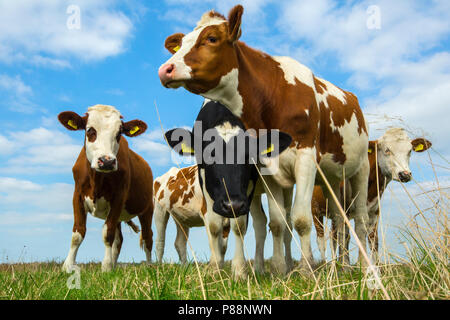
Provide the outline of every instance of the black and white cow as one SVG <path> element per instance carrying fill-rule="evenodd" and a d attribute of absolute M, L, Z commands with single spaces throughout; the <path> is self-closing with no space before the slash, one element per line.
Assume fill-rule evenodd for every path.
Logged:
<path fill-rule="evenodd" d="M 175 129 L 168 131 L 165 135 L 170 146 L 181 155 L 195 155 L 199 172 L 199 180 L 206 204 L 206 212 L 204 218 L 210 243 L 211 253 L 211 264 L 220 268 L 223 266 L 224 258 L 222 252 L 222 237 L 223 219 L 231 218 L 231 227 L 236 239 L 236 249 L 232 264 L 233 274 L 237 277 L 245 277 L 245 260 L 243 246 L 243 237 L 246 232 L 249 211 L 255 187 L 259 176 L 255 165 L 261 165 L 268 159 L 273 159 L 289 146 L 292 140 L 289 135 L 277 130 L 270 130 L 257 136 L 255 131 L 246 131 L 242 121 L 224 106 L 217 102 L 210 101 L 205 103 L 197 118 L 193 131 L 189 131 L 185 129 Z"/>

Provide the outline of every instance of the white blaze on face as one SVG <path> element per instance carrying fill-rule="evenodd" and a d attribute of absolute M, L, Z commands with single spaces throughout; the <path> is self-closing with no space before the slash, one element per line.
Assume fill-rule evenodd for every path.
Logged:
<path fill-rule="evenodd" d="M 227 143 L 234 137 L 238 135 L 241 129 L 239 126 L 232 126 L 228 121 L 214 128 L 218 131 L 219 136 L 223 139 L 225 143 Z"/>
<path fill-rule="evenodd" d="M 210 17 L 209 12 L 204 14 L 200 21 L 198 23 L 196 28 L 191 32 L 183 37 L 181 46 L 178 50 L 164 65 L 169 64 L 173 64 L 175 67 L 174 81 L 182 81 L 191 79 L 192 77 L 191 73 L 192 69 L 186 64 L 184 59 L 186 55 L 190 52 L 196 43 L 199 36 L 203 30 L 207 27 L 214 25 L 218 25 L 227 22 L 219 17 Z M 175 82 L 176 83 L 169 84 L 169 87 L 176 88 L 183 84 Z"/>
<path fill-rule="evenodd" d="M 386 131 L 386 132 L 378 141 L 378 164 L 383 174 L 397 181 L 400 181 L 399 176 L 399 172 L 410 172 L 409 163 L 412 147 L 411 141 L 404 129 L 398 128 L 394 128 Z"/>
<path fill-rule="evenodd" d="M 88 109 L 88 120 L 86 126 L 86 132 L 87 134 L 92 127 L 96 132 L 96 137 L 94 141 L 89 141 L 88 134 L 86 136 L 85 147 L 86 145 L 86 155 L 89 162 L 90 162 L 93 169 L 99 169 L 98 160 L 102 157 L 106 157 L 111 160 L 116 158 L 119 148 L 119 143 L 117 139 L 122 123 L 119 111 L 112 106 L 96 105 Z M 117 160 L 115 165 L 117 169 Z"/>

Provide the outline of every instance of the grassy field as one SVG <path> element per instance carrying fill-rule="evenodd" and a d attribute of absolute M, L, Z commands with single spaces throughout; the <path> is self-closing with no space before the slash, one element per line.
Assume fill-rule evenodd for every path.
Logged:
<path fill-rule="evenodd" d="M 382 257 L 385 262 L 377 267 L 382 286 L 376 283 L 372 273 L 363 271 L 355 266 L 351 272 L 343 272 L 337 263 L 331 261 L 316 268 L 313 274 L 307 274 L 296 269 L 285 276 L 277 276 L 270 273 L 270 262 L 266 263 L 266 275 L 255 275 L 250 262 L 248 266 L 248 275 L 246 279 L 237 281 L 233 279 L 229 261 L 223 270 L 219 272 L 206 264 L 192 262 L 188 265 L 170 264 L 121 264 L 111 273 L 102 273 L 100 263 L 80 264 L 79 288 L 69 288 L 68 284 L 77 284 L 72 275 L 61 272 L 61 265 L 55 262 L 26 264 L 0 264 L 0 299 L 131 299 L 174 300 L 181 299 L 192 300 L 213 299 L 217 300 L 254 299 L 278 300 L 356 299 L 450 299 L 450 273 L 449 269 L 450 245 L 450 236 L 448 220 L 448 189 L 439 188 L 430 190 L 421 190 L 433 206 L 423 211 L 416 205 L 417 214 L 411 216 L 410 222 L 399 229 L 406 252 L 405 256 L 399 256 L 394 253 L 387 252 L 382 232 Z M 410 196 L 411 203 L 416 203 L 415 198 Z"/>

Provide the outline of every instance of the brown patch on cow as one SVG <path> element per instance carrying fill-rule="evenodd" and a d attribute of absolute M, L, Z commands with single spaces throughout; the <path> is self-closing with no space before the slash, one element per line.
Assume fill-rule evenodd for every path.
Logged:
<path fill-rule="evenodd" d="M 317 93 L 322 94 L 327 90 L 327 88 L 326 84 L 325 84 L 318 79 L 319 78 L 314 77 L 314 81 L 315 87 Z"/>
<path fill-rule="evenodd" d="M 187 204 L 194 196 L 194 192 L 193 187 L 196 176 L 198 170 L 196 166 L 192 167 L 182 168 L 178 173 L 176 177 L 174 176 L 170 177 L 168 181 L 167 186 L 170 192 L 171 192 L 169 200 L 170 200 L 170 208 L 172 208 L 181 198 L 182 200 L 181 206 Z"/>
<path fill-rule="evenodd" d="M 158 200 L 159 201 L 161 201 L 164 197 L 164 189 L 162 189 L 159 195 Z"/>
<path fill-rule="evenodd" d="M 204 197 L 202 197 L 202 203 L 201 212 L 203 216 L 206 215 L 207 211 L 207 206 L 206 201 Z"/>
<path fill-rule="evenodd" d="M 320 110 L 321 125 L 319 139 L 319 149 L 322 154 L 328 153 L 333 155 L 333 161 L 337 163 L 343 164 L 346 160 L 346 156 L 343 150 L 343 138 L 337 129 L 333 130 L 331 121 L 332 117 L 331 112 L 336 111 L 336 110 L 330 107 L 326 107 L 324 102 L 321 102 L 319 106 Z M 335 99 L 340 102 L 336 97 Z"/>
<path fill-rule="evenodd" d="M 226 224 L 223 228 L 223 235 L 222 233 L 223 238 L 228 238 L 229 236 L 230 230 L 231 228 L 229 223 L 227 226 Z"/>
<path fill-rule="evenodd" d="M 161 188 L 161 183 L 159 181 L 155 181 L 154 184 L 154 194 L 157 194 L 159 190 L 160 186 Z"/>

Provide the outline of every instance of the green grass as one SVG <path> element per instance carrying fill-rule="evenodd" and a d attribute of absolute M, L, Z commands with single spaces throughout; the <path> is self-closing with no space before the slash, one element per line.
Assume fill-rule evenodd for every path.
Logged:
<path fill-rule="evenodd" d="M 70 274 L 62 273 L 60 264 L 50 262 L 44 263 L 5 265 L 0 265 L 0 299 L 130 299 L 175 300 L 181 299 L 194 300 L 211 299 L 218 300 L 231 299 L 265 299 L 269 300 L 290 299 L 384 299 L 381 290 L 372 290 L 367 287 L 367 277 L 356 268 L 353 272 L 341 273 L 331 265 L 325 266 L 315 272 L 316 281 L 312 276 L 305 276 L 298 270 L 284 277 L 278 277 L 270 274 L 254 276 L 251 272 L 247 279 L 236 281 L 232 278 L 229 264 L 220 272 L 215 271 L 205 264 L 201 264 L 198 271 L 195 264 L 182 265 L 176 264 L 157 264 L 148 266 L 143 264 L 133 264 L 121 265 L 112 272 L 102 274 L 100 263 L 81 264 L 81 289 L 68 289 L 67 284 Z M 449 299 L 449 293 L 435 286 L 431 288 L 432 282 L 420 277 L 407 265 L 392 265 L 381 268 L 382 279 L 392 299 Z M 202 275 L 202 282 L 200 282 L 198 272 Z"/>

